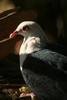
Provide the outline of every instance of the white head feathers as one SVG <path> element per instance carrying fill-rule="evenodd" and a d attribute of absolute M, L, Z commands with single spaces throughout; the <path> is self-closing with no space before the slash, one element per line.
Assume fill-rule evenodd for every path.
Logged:
<path fill-rule="evenodd" d="M 24 36 L 24 40 L 23 43 L 25 45 L 26 43 L 25 50 L 27 50 L 29 52 L 31 50 L 31 47 L 32 47 L 32 49 L 39 48 L 39 49 L 42 47 L 45 46 L 45 44 L 47 42 L 47 38 L 46 38 L 45 32 L 43 30 L 40 26 L 40 25 L 33 21 L 25 21 L 19 24 L 19 26 L 16 28 L 15 32 L 14 32 L 10 35 L 10 37 L 15 36 L 17 34 L 17 35 L 21 35 Z M 36 50 L 35 51 L 37 51 L 38 49 Z M 32 50 L 33 52 L 34 50 Z M 14 34 L 15 34 L 15 35 Z M 34 47 L 34 48 L 33 47 Z M 29 50 L 28 50 L 29 49 Z M 27 52 L 26 52 L 27 53 Z"/>

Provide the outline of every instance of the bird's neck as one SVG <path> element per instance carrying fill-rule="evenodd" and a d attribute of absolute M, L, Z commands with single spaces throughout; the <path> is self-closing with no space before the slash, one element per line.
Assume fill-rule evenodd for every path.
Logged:
<path fill-rule="evenodd" d="M 36 51 L 40 50 L 40 38 L 36 37 L 38 38 L 34 37 L 27 37 L 29 38 L 24 38 L 23 42 L 20 49 L 20 54 L 29 54 Z"/>

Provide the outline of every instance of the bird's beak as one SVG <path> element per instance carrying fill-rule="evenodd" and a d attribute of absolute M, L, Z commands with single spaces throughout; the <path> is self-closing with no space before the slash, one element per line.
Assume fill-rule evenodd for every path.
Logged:
<path fill-rule="evenodd" d="M 9 37 L 12 38 L 16 36 L 17 34 L 18 36 L 18 32 L 17 31 L 13 31 L 15 32 L 11 33 Z"/>

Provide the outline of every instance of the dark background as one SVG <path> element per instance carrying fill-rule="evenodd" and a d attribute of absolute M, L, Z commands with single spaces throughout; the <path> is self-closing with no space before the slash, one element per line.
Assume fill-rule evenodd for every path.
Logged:
<path fill-rule="evenodd" d="M 67 44 L 67 0 L 11 0 L 15 6 L 16 10 L 15 8 L 16 13 L 8 17 L 5 17 L 3 16 L 5 16 L 14 11 L 10 10 L 11 11 L 5 11 L 0 14 L 0 34 L 1 32 L 0 39 L 1 40 L 9 36 L 10 33 L 15 30 L 15 29 L 20 22 L 26 20 L 33 20 L 39 23 L 44 30 L 45 30 L 46 34 L 50 40 L 54 43 L 55 42 L 61 44 L 66 47 L 67 47 L 66 42 Z M 4 58 L 5 59 L 0 60 L 0 79 L 1 83 L 6 83 L 4 82 L 9 83 L 20 83 L 24 82 L 23 78 L 22 78 L 19 66 L 19 56 L 18 56 L 14 54 L 11 54 Z M 59 16 L 61 16 L 63 20 L 64 24 L 64 38 L 61 33 L 59 37 L 58 36 L 56 24 L 56 21 Z M 5 18 L 1 19 L 2 17 Z"/>

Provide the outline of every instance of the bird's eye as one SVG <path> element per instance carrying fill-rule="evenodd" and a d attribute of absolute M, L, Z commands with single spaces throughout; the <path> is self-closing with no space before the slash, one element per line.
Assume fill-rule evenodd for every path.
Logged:
<path fill-rule="evenodd" d="M 24 26 L 23 29 L 23 31 L 28 31 L 29 30 L 29 26 Z"/>

